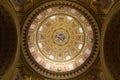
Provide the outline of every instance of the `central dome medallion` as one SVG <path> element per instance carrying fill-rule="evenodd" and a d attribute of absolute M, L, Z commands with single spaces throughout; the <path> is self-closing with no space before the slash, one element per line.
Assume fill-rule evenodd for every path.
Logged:
<path fill-rule="evenodd" d="M 25 36 L 27 40 L 27 42 L 22 42 L 28 46 L 27 53 L 26 55 L 24 51 L 24 53 L 25 59 L 26 57 L 28 63 L 30 64 L 33 69 L 42 75 L 43 75 L 49 78 L 53 77 L 55 75 L 59 75 L 54 77 L 62 79 L 72 78 L 74 76 L 76 76 L 85 71 L 79 70 L 76 69 L 81 68 L 81 65 L 85 66 L 84 65 L 86 64 L 88 66 L 86 62 L 88 61 L 89 65 L 91 65 L 94 60 L 97 53 L 94 53 L 93 50 L 94 46 L 96 45 L 97 41 L 95 41 L 95 35 L 97 35 L 98 35 L 99 37 L 97 28 L 98 28 L 96 23 L 89 13 L 88 14 L 87 16 L 91 17 L 92 21 L 95 23 L 93 28 L 93 24 L 91 24 L 91 22 L 84 14 L 84 13 L 79 11 L 79 8 L 87 12 L 84 8 L 76 4 L 71 3 L 73 2 L 69 2 L 65 1 L 66 2 L 62 3 L 58 1 L 57 0 L 56 4 L 48 3 L 50 6 L 42 10 L 37 14 L 36 15 L 28 27 L 23 27 L 23 41 L 24 41 L 25 38 L 24 37 Z M 73 6 L 73 5 L 78 7 L 76 8 L 72 7 L 71 6 L 64 3 L 69 3 Z M 25 23 L 26 25 L 28 20 L 33 18 L 28 18 Z M 70 76 L 68 75 L 71 74 L 76 74 L 72 76 Z M 23 46 L 23 50 L 26 50 L 24 46 L 24 44 Z M 96 31 L 93 31 L 94 28 L 96 28 Z M 34 12 L 33 13 L 32 12 L 30 16 L 33 15 Z M 38 8 L 35 11 L 39 11 Z M 24 33 L 27 33 L 27 35 L 24 35 Z M 96 46 L 95 51 L 96 49 L 99 46 Z M 98 33 L 94 34 L 94 32 L 96 32 Z M 50 75 L 45 75 L 48 73 Z M 94 54 L 93 58 L 92 55 L 92 54 Z M 46 5 L 45 3 L 44 7 Z M 75 73 L 76 71 L 77 73 L 77 74 Z M 92 57 L 93 59 L 90 58 Z M 88 60 L 91 59 L 90 61 Z M 35 65 L 32 64 L 34 63 Z"/>
<path fill-rule="evenodd" d="M 67 41 L 68 43 L 68 37 L 69 37 L 67 32 L 61 29 L 62 30 L 57 30 L 53 36 L 54 36 L 53 39 L 56 44 L 61 45 L 66 43 Z"/>

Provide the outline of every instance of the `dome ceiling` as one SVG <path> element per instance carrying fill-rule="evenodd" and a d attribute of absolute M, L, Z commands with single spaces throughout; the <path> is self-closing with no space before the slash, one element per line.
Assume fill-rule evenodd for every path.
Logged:
<path fill-rule="evenodd" d="M 52 2 L 52 1 L 42 5 L 37 8 L 32 12 L 31 13 L 26 20 L 23 26 L 22 33 L 22 45 L 23 55 L 29 65 L 38 73 L 46 77 L 56 79 L 56 78 L 63 79 L 67 79 L 75 77 L 83 73 L 84 72 L 92 65 L 96 58 L 98 54 L 99 46 L 99 33 L 98 26 L 95 20 L 91 14 L 83 7 L 73 2 L 63 1 L 56 1 Z"/>
<path fill-rule="evenodd" d="M 32 23 L 30 26 L 28 34 L 28 44 L 30 52 L 34 59 L 41 65 L 47 69 L 52 71 L 61 72 L 73 70 L 75 68 L 79 66 L 83 63 L 84 63 L 86 59 L 90 56 L 92 50 L 93 44 L 93 32 L 90 24 L 89 23 L 82 14 L 80 14 L 74 9 L 68 7 L 64 7 L 59 6 L 55 7 L 49 8 L 40 13 Z M 79 17 L 77 20 L 76 18 L 79 16 Z M 83 23 L 80 22 L 85 22 Z M 63 9 L 60 9 L 61 8 Z M 44 14 L 45 13 L 47 14 Z M 47 65 L 44 65 L 45 64 Z M 74 65 L 75 64 L 77 65 Z M 54 68 L 51 68 L 52 67 Z"/>

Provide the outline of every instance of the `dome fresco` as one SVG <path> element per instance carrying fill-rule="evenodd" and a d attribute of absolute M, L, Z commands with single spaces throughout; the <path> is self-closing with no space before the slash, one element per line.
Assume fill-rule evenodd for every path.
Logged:
<path fill-rule="evenodd" d="M 52 3 L 47 3 L 42 6 L 37 8 L 30 14 L 26 20 L 26 22 L 24 23 L 22 31 L 23 55 L 30 66 L 36 71 L 42 75 L 49 78 L 55 76 L 55 78 L 67 79 L 70 78 L 75 77 L 75 76 L 71 74 L 75 74 L 79 75 L 85 71 L 95 60 L 97 56 L 98 52 L 98 45 L 99 41 L 96 39 L 99 39 L 99 33 L 98 26 L 95 20 L 89 12 L 85 9 L 79 5 L 69 2 L 60 3 L 58 4 L 59 0 L 56 4 L 51 2 Z M 75 6 L 71 7 L 70 8 L 69 4 Z M 82 68 L 83 66 L 84 70 L 82 72 Z M 45 7 L 46 5 L 50 7 Z M 42 9 L 43 7 L 44 5 L 44 9 Z M 86 12 L 86 14 L 83 13 Z M 31 19 L 33 20 L 28 20 Z"/>

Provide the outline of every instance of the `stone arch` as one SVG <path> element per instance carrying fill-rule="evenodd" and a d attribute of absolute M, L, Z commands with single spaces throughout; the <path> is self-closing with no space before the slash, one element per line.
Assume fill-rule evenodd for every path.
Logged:
<path fill-rule="evenodd" d="M 114 78 L 115 80 L 119 80 L 120 76 L 119 73 L 120 75 L 120 67 L 119 69 L 120 63 L 119 65 L 120 61 L 120 57 L 119 59 L 120 53 L 119 55 L 120 51 L 120 15 L 119 17 L 120 11 L 120 0 L 119 2 L 115 4 L 109 13 L 103 26 L 102 33 L 102 37 L 101 52 L 101 60 L 102 60 L 105 73 L 105 76 L 106 74 L 108 80 L 112 80 L 112 77 Z M 111 74 L 112 76 L 111 78 Z"/>
<path fill-rule="evenodd" d="M 0 1 L 0 79 L 3 80 L 8 80 L 12 73 L 15 66 L 15 64 L 18 58 L 19 54 L 19 46 L 18 48 L 19 44 L 19 22 L 18 24 L 17 20 L 15 16 L 15 13 L 12 7 L 8 2 L 9 1 L 1 0 Z"/>

